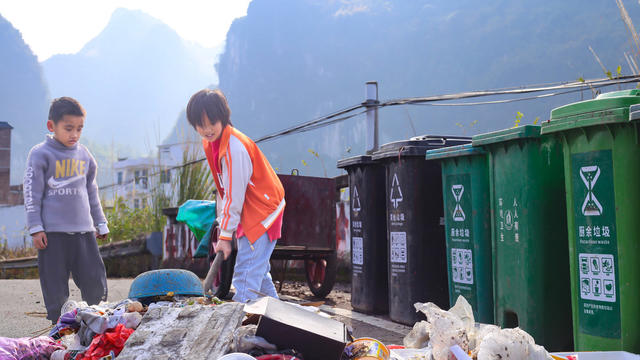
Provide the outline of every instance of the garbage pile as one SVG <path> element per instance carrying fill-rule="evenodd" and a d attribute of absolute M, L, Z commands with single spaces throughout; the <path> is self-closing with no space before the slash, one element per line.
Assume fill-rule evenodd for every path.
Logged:
<path fill-rule="evenodd" d="M 373 338 L 352 339 L 349 327 L 312 306 L 303 306 L 266 297 L 247 304 L 220 301 L 214 297 L 189 297 L 169 293 L 144 303 L 129 299 L 118 302 L 89 306 L 83 302 L 68 301 L 63 307 L 62 315 L 47 336 L 16 339 L 0 338 L 0 359 L 104 360 L 113 359 L 222 359 L 293 360 L 335 359 L 350 360 L 449 360 L 475 359 L 479 360 L 500 359 L 551 360 L 551 356 L 541 346 L 535 345 L 532 337 L 520 329 L 502 329 L 493 325 L 480 325 L 475 323 L 471 307 L 462 296 L 448 312 L 431 303 L 416 303 L 415 308 L 425 314 L 427 320 L 416 323 L 400 345 L 386 345 Z"/>
<path fill-rule="evenodd" d="M 404 338 L 403 343 L 406 348 L 421 349 L 422 356 L 415 359 L 449 360 L 454 359 L 462 360 L 471 359 L 483 360 L 504 359 L 541 360 L 553 360 L 551 356 L 542 346 L 536 345 L 534 339 L 527 333 L 519 328 L 507 329 L 502 329 L 494 325 L 479 324 L 475 322 L 471 307 L 464 297 L 459 296 L 454 306 L 448 311 L 443 310 L 433 303 L 415 303 L 415 308 L 426 316 L 427 320 L 416 323 L 410 333 Z"/>
<path fill-rule="evenodd" d="M 537 360 L 567 359 L 550 355 L 542 346 L 536 345 L 533 338 L 522 329 L 501 329 L 495 325 L 476 324 L 470 304 L 460 295 L 454 307 L 446 311 L 431 303 L 415 303 L 414 308 L 426 316 L 426 320 L 417 322 L 404 338 L 402 345 L 385 344 L 374 338 L 353 338 L 351 329 L 343 323 L 332 318 L 313 304 L 296 304 L 265 296 L 246 304 L 222 301 L 211 295 L 205 296 L 195 274 L 180 270 L 157 270 L 140 275 L 132 284 L 128 298 L 115 303 L 102 303 L 90 306 L 83 302 L 68 301 L 61 309 L 62 314 L 46 336 L 14 339 L 0 337 L 0 359 L 108 360 L 116 358 L 122 360 L 171 359 L 328 360 L 485 360 L 504 359 Z"/>
<path fill-rule="evenodd" d="M 114 304 L 104 303 L 90 306 L 85 302 L 67 301 L 62 308 L 62 314 L 47 336 L 14 339 L 8 338 L 0 338 L 0 359 L 44 359 L 65 360 L 70 359 L 79 360 L 114 359 L 122 349 L 127 340 L 141 322 L 145 309 L 140 302 L 127 299 Z"/>

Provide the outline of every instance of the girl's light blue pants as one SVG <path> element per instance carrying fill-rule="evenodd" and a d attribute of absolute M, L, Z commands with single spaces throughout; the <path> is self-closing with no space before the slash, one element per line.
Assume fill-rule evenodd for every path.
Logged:
<path fill-rule="evenodd" d="M 270 264 L 269 260 L 278 240 L 270 241 L 266 231 L 252 246 L 247 237 L 243 236 L 237 240 L 238 248 L 232 283 L 235 288 L 236 292 L 233 297 L 233 301 L 245 303 L 261 296 L 252 290 L 276 298 L 278 298 L 272 279 L 270 272 Z"/>

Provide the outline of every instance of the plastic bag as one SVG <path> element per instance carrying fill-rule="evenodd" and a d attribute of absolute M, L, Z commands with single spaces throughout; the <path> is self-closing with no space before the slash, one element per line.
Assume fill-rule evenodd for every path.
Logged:
<path fill-rule="evenodd" d="M 274 351 L 278 349 L 276 346 L 268 342 L 263 338 L 255 335 L 257 329 L 257 325 L 245 325 L 237 328 L 234 332 L 233 341 L 231 345 L 231 351 L 248 353 L 251 350 L 257 348 Z"/>
<path fill-rule="evenodd" d="M 188 200 L 179 207 L 179 208 L 176 220 L 185 223 L 200 242 L 193 258 L 209 256 L 208 255 L 211 231 L 213 230 L 213 225 L 216 219 L 216 205 L 215 201 L 201 200 Z"/>
<path fill-rule="evenodd" d="M 95 336 L 88 349 L 83 354 L 82 360 L 97 360 L 105 356 L 109 356 L 112 351 L 117 356 L 121 351 L 130 335 L 135 331 L 127 328 L 122 324 L 118 324 L 114 329 L 111 329 L 102 334 Z"/>
<path fill-rule="evenodd" d="M 417 349 L 423 348 L 427 346 L 429 342 L 429 334 L 431 326 L 427 321 L 421 321 L 415 323 L 411 331 L 405 336 L 403 340 L 403 344 L 406 348 Z"/>
<path fill-rule="evenodd" d="M 519 328 L 509 328 L 491 332 L 484 337 L 481 343 L 479 343 L 477 355 L 477 360 L 489 360 L 498 358 L 503 359 L 542 360 L 551 360 L 551 357 L 542 346 L 536 345 L 534 339 L 527 333 Z"/>
<path fill-rule="evenodd" d="M 6 360 L 37 359 L 49 359 L 52 353 L 58 350 L 64 349 L 63 345 L 58 344 L 52 339 L 46 336 L 42 336 L 34 338 L 10 338 L 0 337 L 0 359 Z"/>

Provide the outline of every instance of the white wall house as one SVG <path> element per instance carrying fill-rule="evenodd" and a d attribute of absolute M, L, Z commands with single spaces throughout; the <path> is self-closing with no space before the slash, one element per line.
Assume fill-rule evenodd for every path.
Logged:
<path fill-rule="evenodd" d="M 113 197 L 122 197 L 130 208 L 143 208 L 151 205 L 151 193 L 156 185 L 162 181 L 155 174 L 159 172 L 158 160 L 149 157 L 143 158 L 123 159 L 118 161 L 113 165 L 114 173 L 114 186 L 112 190 Z"/>
<path fill-rule="evenodd" d="M 125 199 L 129 207 L 138 208 L 152 205 L 153 199 L 152 195 L 153 191 L 161 191 L 169 198 L 171 203 L 175 204 L 178 199 L 178 190 L 180 169 L 172 169 L 183 164 L 186 159 L 200 158 L 204 157 L 200 137 L 185 120 L 180 121 L 165 140 L 158 147 L 157 157 L 125 158 L 113 164 L 114 186 L 100 190 L 103 201 L 105 206 L 113 206 L 116 197 L 121 197 Z"/>

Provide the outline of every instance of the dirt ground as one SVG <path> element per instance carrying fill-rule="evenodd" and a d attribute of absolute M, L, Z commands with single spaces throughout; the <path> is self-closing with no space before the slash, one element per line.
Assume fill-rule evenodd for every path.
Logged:
<path fill-rule="evenodd" d="M 333 289 L 327 297 L 323 299 L 315 297 L 305 282 L 295 281 L 288 281 L 290 280 L 284 282 L 282 289 L 279 290 L 279 295 L 286 295 L 296 297 L 310 302 L 323 301 L 325 305 L 351 310 L 351 285 L 343 283 L 336 283 L 333 288 Z M 276 282 L 276 288 L 278 291 L 278 285 Z"/>

